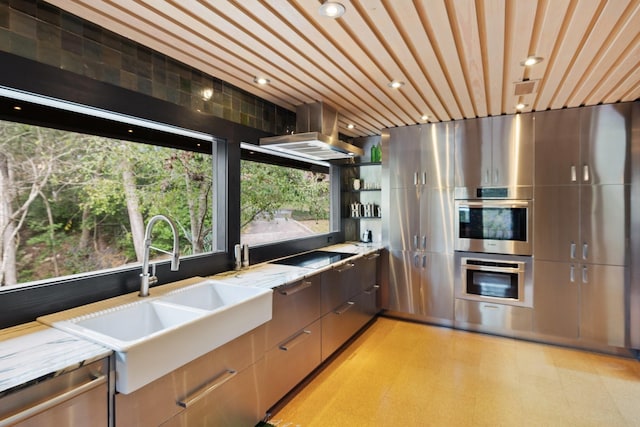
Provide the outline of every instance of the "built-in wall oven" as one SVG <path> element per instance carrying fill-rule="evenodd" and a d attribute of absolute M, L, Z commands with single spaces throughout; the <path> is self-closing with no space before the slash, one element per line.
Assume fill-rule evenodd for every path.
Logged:
<path fill-rule="evenodd" d="M 533 307 L 532 259 L 528 256 L 522 256 L 465 252 L 456 252 L 455 261 L 457 282 L 456 297 L 463 299 L 526 307 Z"/>
<path fill-rule="evenodd" d="M 455 225 L 456 229 L 455 250 L 460 251 L 522 255 L 532 255 L 532 232 L 531 228 L 533 211 L 533 200 L 474 199 L 472 200 L 455 200 Z"/>

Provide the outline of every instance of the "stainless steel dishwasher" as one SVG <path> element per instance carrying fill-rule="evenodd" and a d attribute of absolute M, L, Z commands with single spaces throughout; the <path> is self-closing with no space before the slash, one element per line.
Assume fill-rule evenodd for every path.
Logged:
<path fill-rule="evenodd" d="M 89 426 L 109 426 L 109 383 L 108 378 L 109 370 L 108 357 L 56 376 L 29 383 L 0 395 L 0 427 L 11 426 L 30 427 Z"/>

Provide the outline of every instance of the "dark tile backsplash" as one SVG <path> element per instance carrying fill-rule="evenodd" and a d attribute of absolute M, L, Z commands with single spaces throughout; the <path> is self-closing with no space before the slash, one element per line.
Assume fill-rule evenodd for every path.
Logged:
<path fill-rule="evenodd" d="M 0 50 L 31 59 L 105 82 L 136 91 L 198 111 L 275 134 L 282 134 L 295 129 L 295 113 L 287 110 L 175 60 L 61 10 L 40 0 L 0 0 Z"/>

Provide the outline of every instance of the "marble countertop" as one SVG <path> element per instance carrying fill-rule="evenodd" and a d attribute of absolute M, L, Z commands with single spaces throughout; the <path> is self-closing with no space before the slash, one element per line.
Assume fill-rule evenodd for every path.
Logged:
<path fill-rule="evenodd" d="M 33 322 L 0 331 L 0 397 L 17 387 L 61 374 L 85 364 L 110 355 L 112 351 L 108 348 L 47 326 L 58 320 L 67 319 L 129 302 L 138 298 L 137 292 L 38 318 L 39 322 Z M 349 259 L 318 269 L 314 269 L 266 263 L 259 264 L 241 269 L 210 276 L 211 279 L 218 280 L 233 284 L 248 286 L 273 288 L 293 282 L 329 269 L 349 261 Z M 320 248 L 326 251 L 344 252 L 356 255 L 366 255 L 382 249 L 381 245 L 351 242 Z M 151 293 L 157 295 L 196 283 L 204 278 L 192 278 L 173 283 L 152 288 Z"/>
<path fill-rule="evenodd" d="M 48 378 L 54 377 L 96 360 L 109 356 L 112 351 L 105 347 L 74 336 L 65 332 L 48 327 L 37 322 L 31 323 L 0 331 L 0 397 L 18 387 L 41 381 Z"/>

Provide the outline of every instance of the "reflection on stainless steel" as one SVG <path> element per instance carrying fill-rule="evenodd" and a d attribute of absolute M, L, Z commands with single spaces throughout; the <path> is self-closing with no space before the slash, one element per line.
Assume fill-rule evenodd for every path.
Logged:
<path fill-rule="evenodd" d="M 388 294 L 383 306 L 392 314 L 452 326 L 453 317 L 453 124 L 440 123 L 384 130 L 382 137 L 382 145 L 388 160 L 388 168 L 383 163 L 383 178 L 387 184 L 383 185 L 383 217 L 393 218 L 384 224 L 383 239 L 389 244 L 388 283 Z"/>
<path fill-rule="evenodd" d="M 640 259 L 640 103 L 636 102 L 632 104 L 632 117 L 631 144 L 632 166 L 630 215 L 631 221 L 630 228 L 631 248 L 630 259 L 635 260 Z M 630 315 L 629 318 L 631 347 L 635 349 L 640 349 L 640 263 L 636 262 L 631 262 L 631 274 L 629 298 Z"/>

